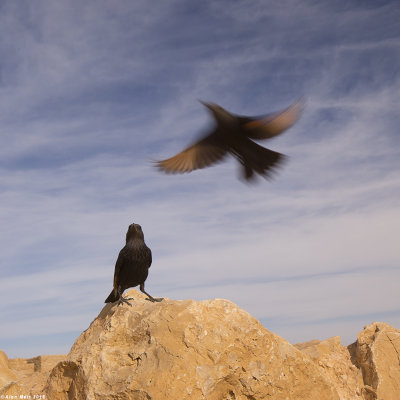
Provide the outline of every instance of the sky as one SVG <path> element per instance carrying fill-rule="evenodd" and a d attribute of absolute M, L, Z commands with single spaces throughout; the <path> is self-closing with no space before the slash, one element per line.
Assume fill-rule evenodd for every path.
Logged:
<path fill-rule="evenodd" d="M 364 326 L 378 320 L 400 328 L 400 136 L 400 3 L 396 1 L 237 0 L 97 1 L 5 0 L 0 3 L 0 285 L 0 347 L 10 358 L 67 353 L 77 337 L 99 313 L 112 287 L 114 266 L 129 224 L 139 222 L 154 258 L 145 287 L 152 296 L 176 299 L 230 299 L 262 322 L 265 328 L 293 343 L 341 335 L 343 345 L 353 343 Z M 240 115 L 260 115 L 283 109 L 303 96 L 306 106 L 299 122 L 281 136 L 261 144 L 288 156 L 288 161 L 272 181 L 262 179 L 250 186 L 238 179 L 238 163 L 233 159 L 209 168 L 182 175 L 166 175 L 155 169 L 151 161 L 171 157 L 212 126 L 210 115 L 198 99 L 215 102 Z"/>

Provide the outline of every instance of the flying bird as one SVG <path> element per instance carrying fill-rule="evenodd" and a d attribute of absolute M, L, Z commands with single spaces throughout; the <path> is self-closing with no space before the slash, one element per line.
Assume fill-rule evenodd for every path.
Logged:
<path fill-rule="evenodd" d="M 243 177 L 248 181 L 252 180 L 258 174 L 268 179 L 276 168 L 280 166 L 287 156 L 263 147 L 256 143 L 251 139 L 260 140 L 269 139 L 280 134 L 289 128 L 299 119 L 302 109 L 302 101 L 298 101 L 282 111 L 260 116 L 243 116 L 232 114 L 217 104 L 200 101 L 212 114 L 216 123 L 215 128 L 188 147 L 171 158 L 155 162 L 158 168 L 167 173 L 185 173 L 204 168 L 223 160 L 227 154 L 231 154 L 239 161 L 242 166 Z"/>
<path fill-rule="evenodd" d="M 118 305 L 125 303 L 131 305 L 128 300 L 132 298 L 125 299 L 122 295 L 125 289 L 140 285 L 140 290 L 148 296 L 148 300 L 154 302 L 163 300 L 160 298 L 154 298 L 144 290 L 144 284 L 148 275 L 148 271 L 152 262 L 152 254 L 150 249 L 146 246 L 142 229 L 140 225 L 133 223 L 128 228 L 126 235 L 126 245 L 121 249 L 116 262 L 114 276 L 113 289 L 105 301 L 107 303 L 118 301 Z"/>

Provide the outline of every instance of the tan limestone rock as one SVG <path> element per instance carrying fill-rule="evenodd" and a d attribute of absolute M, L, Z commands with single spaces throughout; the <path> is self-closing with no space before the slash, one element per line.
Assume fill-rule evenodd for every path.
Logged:
<path fill-rule="evenodd" d="M 8 359 L 8 364 L 9 368 L 13 375 L 13 379 L 9 380 L 7 384 L 2 385 L 0 391 L 0 395 L 17 396 L 16 398 L 20 398 L 20 396 L 32 396 L 43 394 L 43 390 L 51 370 L 62 360 L 67 357 L 64 355 L 46 355 L 27 359 L 21 358 Z M 2 352 L 0 352 L 0 358 Z"/>
<path fill-rule="evenodd" d="M 332 385 L 336 388 L 341 400 L 363 400 L 362 394 L 363 382 L 361 370 L 352 362 L 351 355 L 347 347 L 342 346 L 339 335 L 331 338 L 322 341 L 314 340 L 304 343 L 300 343 L 293 345 L 298 349 L 309 355 L 324 372 L 329 379 Z"/>
<path fill-rule="evenodd" d="M 317 364 L 320 368 L 324 369 L 333 386 L 337 389 L 341 399 L 346 400 L 400 400 L 400 331 L 385 323 L 376 322 L 367 326 L 359 334 L 356 342 L 346 347 L 341 346 L 340 337 L 335 337 L 322 341 L 314 340 L 309 342 L 296 344 L 295 347 L 309 355 Z"/>
<path fill-rule="evenodd" d="M 347 347 L 341 345 L 340 337 L 334 337 L 321 341 L 315 340 L 293 346 L 283 339 L 267 330 L 246 312 L 227 300 L 220 299 L 198 302 L 190 300 L 174 301 L 167 299 L 160 303 L 149 303 L 140 292 L 133 290 L 127 294 L 134 298 L 131 306 L 106 305 L 87 330 L 77 339 L 68 356 L 40 356 L 28 359 L 8 359 L 4 352 L 0 352 L 0 395 L 10 398 L 32 398 L 41 394 L 52 400 L 98 400 L 102 399 L 165 400 L 171 399 L 244 400 L 272 399 L 281 400 L 333 399 L 338 400 L 400 400 L 400 331 L 384 323 L 372 323 L 359 333 L 357 342 Z"/>
<path fill-rule="evenodd" d="M 73 346 L 66 361 L 59 363 L 50 374 L 46 389 L 47 397 L 53 400 L 80 399 L 103 400 L 116 399 L 191 400 L 258 400 L 269 398 L 277 400 L 295 399 L 300 400 L 340 400 L 337 392 L 321 370 L 309 356 L 298 350 L 282 338 L 268 331 L 255 319 L 230 301 L 218 299 L 198 302 L 190 300 L 174 301 L 167 299 L 159 303 L 149 303 L 143 295 L 135 290 L 130 290 L 127 295 L 133 298 L 132 307 L 107 304 L 86 331 L 82 333 Z"/>
<path fill-rule="evenodd" d="M 364 384 L 363 392 L 365 400 L 400 400 L 400 331 L 385 323 L 375 322 L 365 327 L 358 335 L 357 342 L 350 346 L 351 351 L 354 359 L 361 369 L 363 374 Z"/>
<path fill-rule="evenodd" d="M 21 378 L 32 375 L 35 371 L 35 366 L 33 361 L 30 361 L 33 359 L 19 358 L 15 358 L 13 359 L 9 359 L 9 367 L 16 372 L 19 378 Z"/>
<path fill-rule="evenodd" d="M 17 373 L 10 368 L 11 359 L 10 361 L 4 352 L 0 350 L 0 395 L 4 397 L 1 398 L 14 398 L 15 395 L 17 399 L 21 395 L 25 395 L 29 394 L 26 389 L 17 383 L 20 377 Z"/>
<path fill-rule="evenodd" d="M 16 381 L 18 378 L 17 374 L 9 368 L 9 361 L 7 355 L 2 351 L 0 351 L 0 388 L 1 388 L 13 381 Z"/>

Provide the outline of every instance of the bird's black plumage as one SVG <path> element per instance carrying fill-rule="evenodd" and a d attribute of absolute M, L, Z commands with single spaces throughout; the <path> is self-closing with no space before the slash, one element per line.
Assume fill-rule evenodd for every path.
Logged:
<path fill-rule="evenodd" d="M 156 162 L 156 166 L 161 170 L 167 173 L 182 173 L 206 167 L 221 160 L 230 152 L 242 165 L 244 178 L 249 181 L 258 174 L 266 178 L 271 177 L 271 173 L 286 159 L 284 155 L 258 145 L 252 139 L 261 140 L 271 138 L 280 134 L 293 125 L 299 118 L 301 111 L 301 102 L 295 103 L 283 111 L 256 117 L 241 116 L 232 114 L 217 104 L 202 102 L 212 113 L 216 122 L 216 127 L 212 132 L 208 133 L 193 144 L 171 158 Z"/>
<path fill-rule="evenodd" d="M 113 289 L 104 303 L 114 302 L 118 300 L 118 304 L 124 303 L 131 304 L 122 295 L 125 289 L 140 285 L 140 290 L 148 296 L 148 300 L 153 301 L 161 301 L 162 299 L 154 298 L 144 290 L 144 284 L 148 275 L 148 271 L 152 262 L 152 254 L 150 248 L 147 247 L 144 240 L 144 235 L 141 226 L 133 223 L 128 228 L 126 236 L 126 244 L 121 250 L 118 256 L 115 267 Z"/>

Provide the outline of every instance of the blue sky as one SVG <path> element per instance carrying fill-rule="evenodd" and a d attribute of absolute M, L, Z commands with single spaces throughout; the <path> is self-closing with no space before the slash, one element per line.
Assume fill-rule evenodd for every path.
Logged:
<path fill-rule="evenodd" d="M 151 295 L 176 299 L 230 298 L 260 320 L 269 329 L 293 343 L 339 335 L 345 345 L 353 341 L 363 326 L 377 320 L 400 327 L 400 153 L 399 149 L 400 57 L 400 3 L 396 1 L 181 1 L 67 1 L 4 1 L 0 5 L 0 228 L 1 310 L 0 348 L 13 358 L 68 352 L 75 339 L 97 315 L 112 287 L 114 264 L 130 222 L 141 223 L 154 260 L 146 286 Z M 151 165 L 151 160 L 172 156 L 210 126 L 209 114 L 197 99 L 216 102 L 234 113 L 256 115 L 279 110 L 304 95 L 307 104 L 300 122 L 283 135 L 265 144 L 289 156 L 289 161 L 272 182 L 261 180 L 251 187 L 238 180 L 235 160 L 186 175 L 163 175 Z"/>

